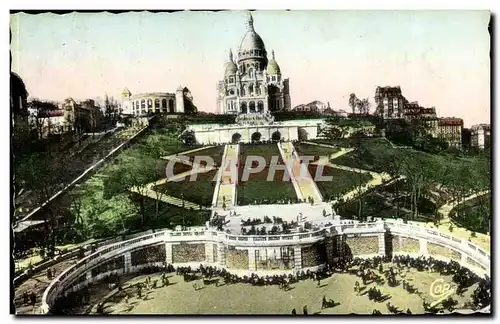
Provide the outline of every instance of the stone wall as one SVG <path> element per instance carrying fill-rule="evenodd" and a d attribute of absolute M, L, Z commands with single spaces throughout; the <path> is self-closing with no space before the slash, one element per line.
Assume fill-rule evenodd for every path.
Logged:
<path fill-rule="evenodd" d="M 226 266 L 231 269 L 249 269 L 249 265 L 248 250 L 239 250 L 232 248 L 228 248 L 226 251 Z"/>
<path fill-rule="evenodd" d="M 420 244 L 418 239 L 410 238 L 400 236 L 396 235 L 398 236 L 392 236 L 392 251 L 394 252 L 398 252 L 419 253 L 420 251 Z"/>
<path fill-rule="evenodd" d="M 263 260 L 259 257 L 256 265 L 258 270 L 289 270 L 294 268 L 294 253 L 293 248 L 283 247 L 276 249 L 280 257 L 269 257 L 265 260 Z"/>
<path fill-rule="evenodd" d="M 151 263 L 161 262 L 165 262 L 166 258 L 165 244 L 162 244 L 154 246 L 150 246 L 140 249 L 135 250 L 131 252 L 131 262 L 132 266 Z"/>
<path fill-rule="evenodd" d="M 440 245 L 434 243 L 428 242 L 427 244 L 428 254 L 431 256 L 442 256 L 448 258 L 452 260 L 459 261 L 461 260 L 461 255 L 460 253 L 456 251 Z"/>
<path fill-rule="evenodd" d="M 115 257 L 100 264 L 92 269 L 91 272 L 92 277 L 96 277 L 98 274 L 120 269 L 124 269 L 125 265 L 125 260 L 124 255 L 119 255 L 121 256 Z"/>
<path fill-rule="evenodd" d="M 173 263 L 204 262 L 206 257 L 205 252 L 205 244 L 192 244 L 183 243 L 172 245 L 172 255 Z"/>
<path fill-rule="evenodd" d="M 305 268 L 317 266 L 326 263 L 326 246 L 324 242 L 320 242 L 322 243 L 317 243 L 310 246 L 301 248 L 302 258 L 302 268 Z"/>
<path fill-rule="evenodd" d="M 379 251 L 379 247 L 378 236 L 360 236 L 356 237 L 347 237 L 346 242 L 347 247 L 347 251 L 346 255 L 352 254 L 352 255 L 377 254 Z"/>

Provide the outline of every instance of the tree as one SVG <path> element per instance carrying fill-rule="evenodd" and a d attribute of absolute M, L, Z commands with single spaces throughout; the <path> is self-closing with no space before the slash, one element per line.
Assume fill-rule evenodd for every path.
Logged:
<path fill-rule="evenodd" d="M 115 126 L 120 114 L 120 110 L 118 104 L 118 102 L 112 97 L 108 97 L 107 93 L 105 96 L 104 105 L 104 117 L 105 121 L 108 126 L 113 127 Z"/>
<path fill-rule="evenodd" d="M 185 131 L 181 136 L 181 141 L 184 145 L 191 146 L 195 144 L 196 144 L 196 140 L 195 135 L 193 131 Z"/>
<path fill-rule="evenodd" d="M 36 206 L 41 206 L 45 203 L 59 190 L 64 182 L 64 172 L 60 172 L 67 167 L 67 160 L 59 157 L 54 159 L 46 152 L 40 153 L 32 153 L 23 163 L 16 166 L 16 174 L 18 178 L 15 181 L 31 191 L 30 197 L 34 200 Z M 57 213 L 53 204 L 48 203 L 40 213 L 44 219 L 44 223 L 46 236 L 46 240 L 42 243 L 42 247 L 47 250 L 49 256 L 54 255 L 57 233 Z"/>
<path fill-rule="evenodd" d="M 353 115 L 356 111 L 356 108 L 358 104 L 359 99 L 357 99 L 356 95 L 353 93 L 351 93 L 349 99 L 349 107 L 351 108 Z"/>
<path fill-rule="evenodd" d="M 140 150 L 129 149 L 125 154 L 122 154 L 120 164 L 113 169 L 105 180 L 104 185 L 106 196 L 111 197 L 125 192 L 134 197 L 134 191 L 138 198 L 140 206 L 141 224 L 144 225 L 146 220 L 146 214 L 145 203 L 148 191 L 150 190 L 149 184 L 155 181 L 157 177 L 156 165 L 156 161 L 149 156 L 142 154 Z"/>
<path fill-rule="evenodd" d="M 369 114 L 369 112 L 371 105 L 368 100 L 368 98 L 364 98 L 366 99 L 358 100 L 358 108 L 360 113 L 363 114 Z"/>
<path fill-rule="evenodd" d="M 36 129 L 38 138 L 41 139 L 44 137 L 45 129 L 49 127 L 48 131 L 50 134 L 50 116 L 52 111 L 57 110 L 57 105 L 50 101 L 45 101 L 37 99 L 32 99 L 28 104 L 30 114 L 28 119 L 31 125 Z"/>

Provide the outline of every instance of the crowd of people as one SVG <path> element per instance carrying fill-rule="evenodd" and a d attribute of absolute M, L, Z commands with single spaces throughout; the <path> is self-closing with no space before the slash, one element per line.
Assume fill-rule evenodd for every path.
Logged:
<path fill-rule="evenodd" d="M 321 268 L 314 272 L 309 270 L 290 274 L 260 276 L 254 273 L 242 276 L 231 273 L 225 269 L 212 266 L 186 267 L 176 267 L 165 263 L 161 266 L 153 266 L 144 268 L 142 272 L 147 274 L 160 273 L 161 287 L 157 280 L 152 280 L 149 275 L 144 282 L 136 283 L 135 288 L 138 299 L 144 297 L 143 291 L 169 286 L 168 274 L 174 273 L 182 277 L 185 282 L 193 282 L 193 286 L 196 291 L 203 289 L 205 285 L 215 285 L 216 287 L 241 283 L 257 286 L 268 286 L 275 285 L 287 292 L 296 283 L 303 280 L 313 280 L 317 283 L 317 287 L 321 287 L 321 281 L 337 273 L 347 273 L 359 277 L 361 282 L 356 281 L 353 288 L 354 292 L 358 295 L 367 295 L 369 301 L 380 303 L 387 301 L 392 296 L 384 294 L 375 286 L 367 287 L 373 283 L 380 286 L 386 283 L 393 287 L 401 285 L 409 294 L 420 294 L 417 288 L 410 284 L 406 278 L 406 274 L 410 267 L 420 272 L 426 271 L 451 276 L 454 283 L 458 286 L 457 293 L 459 295 L 472 285 L 478 282 L 478 286 L 474 291 L 470 302 L 463 306 L 476 310 L 481 309 L 491 304 L 491 283 L 489 277 L 483 278 L 454 261 L 445 262 L 428 257 L 413 258 L 409 256 L 388 256 L 365 259 L 357 258 L 344 259 Z M 445 310 L 451 312 L 457 307 L 458 301 L 450 297 L 437 305 L 432 305 L 423 300 L 423 309 L 429 313 L 443 313 Z M 129 296 L 122 287 L 118 275 L 108 275 L 104 280 L 124 298 L 127 304 Z M 389 312 L 396 314 L 412 314 L 411 310 L 401 311 L 389 301 L 386 305 Z M 335 307 L 340 304 L 323 296 L 321 308 Z M 303 309 L 303 313 L 307 315 L 307 304 Z M 32 297 L 27 295 L 26 302 L 30 301 Z M 373 314 L 379 314 L 379 310 L 374 310 Z M 68 297 L 64 299 L 66 304 L 69 301 Z M 291 314 L 297 314 L 295 308 Z M 86 302 L 80 299 L 75 302 Z"/>

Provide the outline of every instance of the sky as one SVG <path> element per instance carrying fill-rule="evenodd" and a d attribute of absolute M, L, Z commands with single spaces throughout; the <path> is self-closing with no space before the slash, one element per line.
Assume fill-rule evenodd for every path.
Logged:
<path fill-rule="evenodd" d="M 290 93 L 293 106 L 317 100 L 328 102 L 333 109 L 350 111 L 348 104 L 349 94 L 354 93 L 360 98 L 368 98 L 373 105 L 376 86 L 401 86 L 404 96 L 410 101 L 417 101 L 424 107 L 436 107 L 439 116 L 463 118 L 466 126 L 490 121 L 490 36 L 488 32 L 489 11 L 265 11 L 252 12 L 256 32 L 264 39 L 268 57 L 273 49 L 283 75 L 290 79 Z M 120 14 L 98 13 L 47 14 L 29 15 L 22 13 L 11 15 L 12 44 L 12 70 L 22 76 L 31 97 L 59 101 L 69 97 L 79 99 L 103 97 L 105 93 L 118 99 L 125 86 L 134 94 L 146 92 L 173 92 L 181 85 L 190 88 L 199 111 L 216 112 L 216 83 L 224 76 L 224 65 L 228 58 L 229 49 L 236 53 L 246 30 L 247 11 L 191 12 L 171 13 L 136 12 Z"/>

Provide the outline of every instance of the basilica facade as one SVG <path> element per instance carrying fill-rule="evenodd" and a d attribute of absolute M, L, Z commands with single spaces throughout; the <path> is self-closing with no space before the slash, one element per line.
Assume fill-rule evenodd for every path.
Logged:
<path fill-rule="evenodd" d="M 255 113 L 266 114 L 269 112 L 289 110 L 291 106 L 289 90 L 289 82 L 288 78 L 283 78 L 280 68 L 275 58 L 274 51 L 271 52 L 271 59 L 269 60 L 265 45 L 261 37 L 256 33 L 253 23 L 253 17 L 249 14 L 246 33 L 241 42 L 235 62 L 231 49 L 229 52 L 229 58 L 225 65 L 224 79 L 218 82 L 217 87 L 217 112 L 220 114 L 242 114 Z"/>

